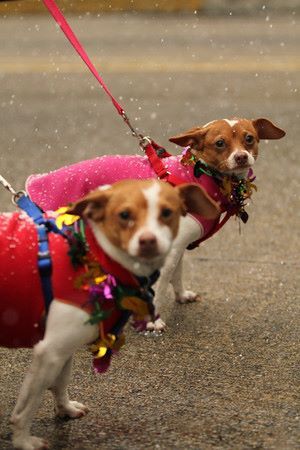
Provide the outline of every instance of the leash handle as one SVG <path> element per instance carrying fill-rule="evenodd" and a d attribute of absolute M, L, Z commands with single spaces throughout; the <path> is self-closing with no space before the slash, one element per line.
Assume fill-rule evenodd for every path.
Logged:
<path fill-rule="evenodd" d="M 73 47 L 82 59 L 89 69 L 111 100 L 118 113 L 120 114 L 126 124 L 130 129 L 133 136 L 143 140 L 143 136 L 139 134 L 129 121 L 129 119 L 121 105 L 119 104 L 110 91 L 84 49 L 70 26 L 65 18 L 63 14 L 57 5 L 54 0 L 43 0 L 44 4 L 55 20 Z"/>

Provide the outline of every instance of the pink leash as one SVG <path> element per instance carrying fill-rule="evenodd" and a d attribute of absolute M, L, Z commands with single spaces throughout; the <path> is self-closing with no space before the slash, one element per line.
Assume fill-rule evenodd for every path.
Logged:
<path fill-rule="evenodd" d="M 60 10 L 54 0 L 43 0 L 43 2 L 61 29 L 76 51 L 82 59 L 99 83 L 106 93 L 110 98 L 114 106 L 123 119 L 130 129 L 133 136 L 143 141 L 144 137 L 136 131 L 134 127 L 131 124 L 124 110 L 121 106 L 116 100 L 106 85 L 103 79 L 91 61 L 86 52 L 79 41 Z"/>

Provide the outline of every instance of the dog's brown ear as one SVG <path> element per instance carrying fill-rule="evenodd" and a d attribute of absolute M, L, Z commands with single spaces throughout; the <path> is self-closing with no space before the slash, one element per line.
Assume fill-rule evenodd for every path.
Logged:
<path fill-rule="evenodd" d="M 214 219 L 218 217 L 221 213 L 220 209 L 218 205 L 199 185 L 195 184 L 183 184 L 175 188 L 178 190 L 186 208 L 186 212 L 198 214 L 209 219 Z"/>
<path fill-rule="evenodd" d="M 67 211 L 67 214 L 77 215 L 83 217 L 91 219 L 95 221 L 101 221 L 104 217 L 105 208 L 108 201 L 110 197 L 110 189 L 105 190 L 97 190 L 92 192 L 80 200 L 70 205 Z"/>
<path fill-rule="evenodd" d="M 285 136 L 285 131 L 274 125 L 270 120 L 263 118 L 259 118 L 257 119 L 252 121 L 253 125 L 257 132 L 259 139 L 279 139 Z"/>
<path fill-rule="evenodd" d="M 197 127 L 180 134 L 180 135 L 169 138 L 169 141 L 183 147 L 185 147 L 189 146 L 195 149 L 200 149 L 203 138 L 203 132 L 202 128 L 198 127 Z"/>

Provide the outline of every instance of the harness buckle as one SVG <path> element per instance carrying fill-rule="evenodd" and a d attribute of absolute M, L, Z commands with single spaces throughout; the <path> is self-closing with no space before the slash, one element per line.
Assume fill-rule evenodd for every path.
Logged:
<path fill-rule="evenodd" d="M 164 171 L 162 174 L 158 174 L 158 178 L 160 179 L 163 179 L 171 175 L 172 174 L 168 171 Z"/>
<path fill-rule="evenodd" d="M 40 260 L 45 259 L 49 259 L 50 257 L 50 252 L 48 251 L 39 251 L 38 254 L 38 259 Z"/>

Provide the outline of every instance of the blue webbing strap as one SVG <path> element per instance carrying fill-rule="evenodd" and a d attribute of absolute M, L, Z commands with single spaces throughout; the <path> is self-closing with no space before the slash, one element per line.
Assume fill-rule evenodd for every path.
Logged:
<path fill-rule="evenodd" d="M 51 276 L 52 274 L 52 264 L 51 255 L 49 249 L 48 232 L 54 232 L 63 235 L 63 233 L 58 229 L 53 220 L 44 218 L 41 210 L 25 193 L 16 200 L 17 205 L 33 220 L 37 227 L 38 241 L 38 267 L 41 280 L 42 290 L 44 298 L 46 314 L 48 312 L 53 296 Z"/>

